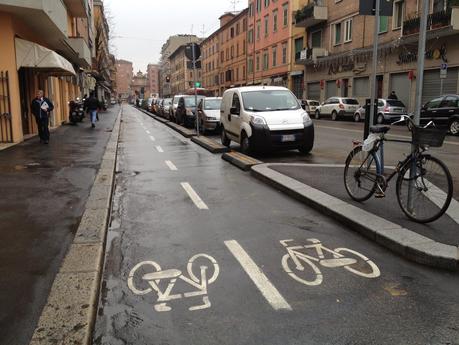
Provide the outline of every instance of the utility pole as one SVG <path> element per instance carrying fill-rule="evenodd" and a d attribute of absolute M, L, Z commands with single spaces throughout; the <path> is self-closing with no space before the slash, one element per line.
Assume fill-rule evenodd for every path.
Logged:
<path fill-rule="evenodd" d="M 380 0 L 376 0 L 375 9 L 375 21 L 374 26 L 373 45 L 372 68 L 372 72 L 370 88 L 370 119 L 369 123 L 371 127 L 374 123 L 375 111 L 375 106 L 378 102 L 376 89 L 377 91 L 376 83 L 378 52 L 378 38 L 380 22 Z"/>

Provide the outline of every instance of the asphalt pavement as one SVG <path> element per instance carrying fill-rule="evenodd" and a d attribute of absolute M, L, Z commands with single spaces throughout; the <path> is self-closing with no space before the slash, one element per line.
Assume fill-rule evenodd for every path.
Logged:
<path fill-rule="evenodd" d="M 0 189 L 2 197 L 0 203 L 0 345 L 22 345 L 28 344 L 46 300 L 55 276 L 72 240 L 84 210 L 84 206 L 98 169 L 119 108 L 114 107 L 101 114 L 95 129 L 91 129 L 87 119 L 76 126 L 63 126 L 52 132 L 49 145 L 40 144 L 38 138 L 16 145 L 0 152 Z"/>
<path fill-rule="evenodd" d="M 407 261 L 351 231 L 344 226 L 267 186 L 164 126 L 130 106 L 123 114 L 118 155 L 119 160 L 111 223 L 109 230 L 99 309 L 94 335 L 94 344 L 415 344 L 456 344 L 459 338 L 458 314 L 459 306 L 458 274 L 427 268 Z"/>

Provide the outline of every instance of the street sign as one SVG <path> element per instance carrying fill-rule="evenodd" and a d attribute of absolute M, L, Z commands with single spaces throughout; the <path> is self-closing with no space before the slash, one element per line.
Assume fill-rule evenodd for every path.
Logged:
<path fill-rule="evenodd" d="M 189 69 L 193 69 L 193 62 L 191 61 L 187 61 L 187 68 Z M 200 69 L 202 65 L 201 60 L 197 61 L 196 62 L 195 67 L 198 69 Z"/>
<path fill-rule="evenodd" d="M 372 0 L 359 0 L 359 14 L 362 15 L 368 15 L 373 16 L 375 15 L 376 1 L 376 0 L 370 1 Z M 392 16 L 393 14 L 393 0 L 380 0 L 380 16 Z"/>
<path fill-rule="evenodd" d="M 441 63 L 441 68 L 440 66 L 441 70 L 447 70 L 448 65 L 446 64 L 448 63 Z"/>
<path fill-rule="evenodd" d="M 440 69 L 440 79 L 446 79 L 447 77 L 447 69 Z"/>
<path fill-rule="evenodd" d="M 196 43 L 190 43 L 192 44 L 188 44 L 185 48 L 185 55 L 189 60 L 193 61 L 194 59 L 197 60 L 198 60 L 201 55 L 201 53 L 199 45 Z M 194 55 L 193 52 L 193 48 L 194 50 Z"/>

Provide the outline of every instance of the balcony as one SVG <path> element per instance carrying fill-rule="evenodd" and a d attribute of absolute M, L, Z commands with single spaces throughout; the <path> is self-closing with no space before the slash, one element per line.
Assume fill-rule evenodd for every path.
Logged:
<path fill-rule="evenodd" d="M 308 48 L 301 51 L 302 52 L 297 52 L 295 55 L 296 64 L 305 64 L 311 62 L 316 62 L 319 57 L 323 57 L 328 56 L 328 51 L 324 48 Z"/>
<path fill-rule="evenodd" d="M 442 28 L 449 27 L 451 24 L 452 12 L 451 8 L 446 9 L 448 10 L 436 12 L 431 14 L 429 14 L 427 22 L 427 29 L 428 31 L 437 29 Z M 406 36 L 419 33 L 420 25 L 420 17 L 415 17 L 405 20 L 403 23 L 403 36 Z"/>
<path fill-rule="evenodd" d="M 304 7 L 303 9 L 296 12 L 295 17 L 296 27 L 300 27 L 307 28 L 318 24 L 322 22 L 327 21 L 328 17 L 328 10 L 326 6 L 321 5 L 313 3 Z"/>
<path fill-rule="evenodd" d="M 83 18 L 87 17 L 87 0 L 63 0 L 64 3 L 68 10 L 74 18 L 75 17 L 79 18 Z"/>
<path fill-rule="evenodd" d="M 90 67 L 92 63 L 91 52 L 84 38 L 80 37 L 69 37 L 69 43 L 72 48 L 78 55 L 78 64 L 83 67 L 88 68 Z"/>

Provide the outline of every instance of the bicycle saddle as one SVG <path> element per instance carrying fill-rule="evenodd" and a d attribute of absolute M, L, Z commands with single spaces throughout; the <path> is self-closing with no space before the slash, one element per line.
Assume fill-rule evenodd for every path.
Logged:
<path fill-rule="evenodd" d="M 144 280 L 151 281 L 149 280 L 167 279 L 171 279 L 176 278 L 181 275 L 182 271 L 175 269 L 168 269 L 170 270 L 165 270 L 146 274 L 141 278 Z"/>
<path fill-rule="evenodd" d="M 386 133 L 390 130 L 390 126 L 371 126 L 370 128 L 370 132 L 373 133 Z"/>

